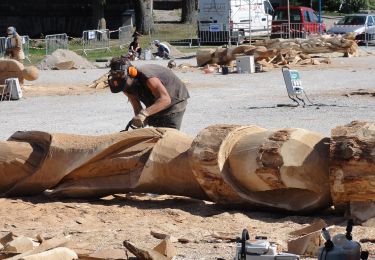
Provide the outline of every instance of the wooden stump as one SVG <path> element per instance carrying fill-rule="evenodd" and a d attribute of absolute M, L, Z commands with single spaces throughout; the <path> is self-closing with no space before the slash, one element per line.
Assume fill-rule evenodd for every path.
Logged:
<path fill-rule="evenodd" d="M 331 192 L 334 205 L 338 207 L 346 205 L 350 202 L 358 202 L 375 201 L 375 123 L 371 122 L 363 122 L 356 121 L 344 126 L 339 126 L 332 130 L 332 138 L 330 148 L 330 156 L 331 160 L 330 167 L 330 180 Z"/>

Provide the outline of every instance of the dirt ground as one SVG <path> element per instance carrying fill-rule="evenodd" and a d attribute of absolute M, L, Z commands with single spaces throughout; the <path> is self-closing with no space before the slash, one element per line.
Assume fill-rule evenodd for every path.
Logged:
<path fill-rule="evenodd" d="M 234 209 L 226 209 L 209 202 L 182 197 L 148 195 L 140 194 L 126 195 L 122 194 L 89 201 L 73 200 L 56 201 L 45 196 L 9 199 L 1 199 L 0 216 L 1 235 L 8 232 L 33 237 L 40 234 L 47 238 L 58 236 L 70 236 L 73 241 L 72 247 L 77 253 L 86 254 L 105 249 L 121 249 L 123 240 L 128 240 L 139 246 L 151 248 L 157 245 L 161 241 L 151 236 L 150 231 L 159 232 L 170 235 L 178 239 L 184 238 L 188 243 L 174 242 L 178 255 L 176 259 L 233 259 L 236 247 L 234 242 L 217 239 L 213 236 L 214 232 L 223 232 L 234 238 L 240 235 L 243 228 L 247 228 L 253 238 L 257 235 L 266 235 L 269 240 L 278 243 L 285 251 L 287 239 L 291 238 L 290 232 L 307 225 L 320 218 L 325 220 L 330 225 L 337 225 L 340 232 L 344 233 L 346 222 L 344 218 L 331 210 L 319 212 L 315 215 L 303 216 L 257 211 L 250 208 Z M 374 228 L 355 226 L 353 235 L 355 239 L 374 238 L 375 234 Z M 375 253 L 375 246 L 371 243 L 362 243 L 361 247 Z"/>
<path fill-rule="evenodd" d="M 324 219 L 328 225 L 337 225 L 340 231 L 344 233 L 346 219 L 331 208 L 308 216 L 299 216 L 291 214 L 261 211 L 250 208 L 230 209 L 208 202 L 182 197 L 147 194 L 121 194 L 93 200 L 56 200 L 45 195 L 23 198 L 0 198 L 0 234 L 4 236 L 7 232 L 34 237 L 38 234 L 42 234 L 46 237 L 69 235 L 74 242 L 73 248 L 79 253 L 89 253 L 97 250 L 117 248 L 122 249 L 122 240 L 128 240 L 137 245 L 151 248 L 161 242 L 149 233 L 155 231 L 185 239 L 187 243 L 174 242 L 178 252 L 177 259 L 233 259 L 235 251 L 235 243 L 221 240 L 214 237 L 212 232 L 226 232 L 232 237 L 240 236 L 243 228 L 248 228 L 252 237 L 256 235 L 265 235 L 272 241 L 277 242 L 285 251 L 290 232 L 305 226 L 320 218 Z M 317 130 L 326 133 L 335 125 L 357 119 L 374 120 L 374 98 L 358 96 L 342 97 L 343 94 L 360 89 L 375 90 L 374 55 L 353 59 L 334 58 L 332 64 L 313 67 L 299 67 L 306 87 L 313 98 L 326 103 L 331 102 L 337 105 L 348 106 L 344 108 L 332 107 L 297 109 L 292 110 L 268 108 L 271 103 L 288 102 L 279 70 L 251 75 L 229 75 L 225 77 L 219 74 L 207 75 L 200 70 L 175 72 L 188 84 L 191 94 L 191 110 L 187 112 L 185 122 L 182 130 L 194 135 L 207 125 L 215 123 L 253 123 L 268 127 L 285 127 L 291 125 Z M 124 123 L 132 114 L 123 97 L 111 95 L 108 90 L 96 90 L 85 87 L 91 82 L 105 73 L 106 69 L 84 70 L 77 70 L 69 72 L 56 71 L 42 72 L 39 81 L 30 82 L 24 87 L 25 99 L 19 102 L 6 102 L 0 105 L 2 116 L 0 140 L 4 140 L 12 133 L 18 130 L 42 130 L 54 132 L 67 132 L 81 134 L 101 134 L 118 130 L 119 126 L 118 122 Z M 375 228 L 355 225 L 353 235 L 354 239 L 375 239 Z M 362 248 L 375 254 L 375 243 L 361 243 Z M 177 63 L 194 62 L 182 60 Z M 165 65 L 166 61 L 156 61 Z"/>

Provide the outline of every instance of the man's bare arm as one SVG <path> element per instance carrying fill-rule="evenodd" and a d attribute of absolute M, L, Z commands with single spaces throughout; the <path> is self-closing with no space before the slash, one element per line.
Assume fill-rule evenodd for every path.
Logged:
<path fill-rule="evenodd" d="M 124 93 L 128 98 L 133 108 L 134 112 L 135 116 L 136 115 L 143 109 L 141 104 L 138 98 L 134 95 L 127 93 L 124 92 Z"/>
<path fill-rule="evenodd" d="M 171 103 L 171 99 L 165 87 L 160 80 L 160 79 L 153 77 L 155 78 L 149 78 L 146 83 L 148 87 L 156 99 L 155 103 L 149 107 L 145 109 L 148 115 L 152 115 L 157 113 L 167 108 Z"/>

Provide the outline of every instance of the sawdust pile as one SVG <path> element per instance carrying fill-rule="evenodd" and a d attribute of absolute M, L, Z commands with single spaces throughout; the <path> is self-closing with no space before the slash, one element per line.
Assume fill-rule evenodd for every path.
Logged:
<path fill-rule="evenodd" d="M 81 56 L 80 56 L 74 52 L 69 50 L 58 49 L 41 61 L 37 66 L 38 68 L 43 70 L 58 69 L 90 69 L 97 68 L 91 62 Z"/>

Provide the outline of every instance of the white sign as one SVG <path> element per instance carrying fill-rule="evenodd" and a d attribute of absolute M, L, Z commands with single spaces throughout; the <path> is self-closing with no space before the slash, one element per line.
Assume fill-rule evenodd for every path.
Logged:
<path fill-rule="evenodd" d="M 88 39 L 90 40 L 95 39 L 95 31 L 88 31 Z"/>
<path fill-rule="evenodd" d="M 221 31 L 220 25 L 218 24 L 210 24 L 209 29 L 210 32 L 217 32 Z"/>

